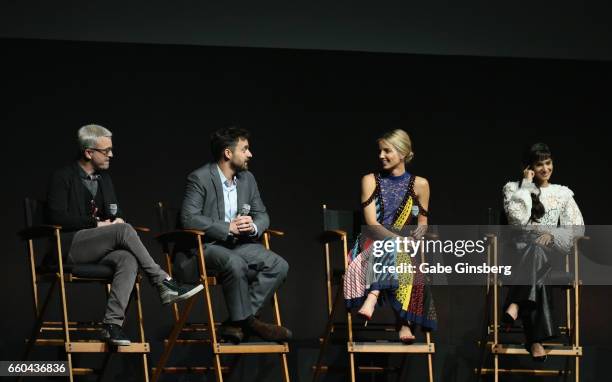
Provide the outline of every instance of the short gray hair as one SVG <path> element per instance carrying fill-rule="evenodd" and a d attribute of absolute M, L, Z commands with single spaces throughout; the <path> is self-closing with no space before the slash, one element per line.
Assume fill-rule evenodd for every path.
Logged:
<path fill-rule="evenodd" d="M 98 138 L 105 137 L 111 138 L 112 136 L 111 131 L 102 126 L 94 124 L 89 124 L 81 127 L 78 131 L 78 142 L 80 151 L 83 152 L 85 149 L 95 147 L 96 142 Z"/>

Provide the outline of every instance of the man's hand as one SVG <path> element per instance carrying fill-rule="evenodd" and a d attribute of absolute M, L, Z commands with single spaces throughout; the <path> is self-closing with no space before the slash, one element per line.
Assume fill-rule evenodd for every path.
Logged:
<path fill-rule="evenodd" d="M 112 224 L 125 223 L 125 221 L 121 218 L 115 218 L 115 219 L 112 223 Z"/>
<path fill-rule="evenodd" d="M 552 244 L 553 242 L 553 237 L 552 235 L 548 233 L 545 233 L 543 234 L 535 240 L 535 243 L 544 246 L 548 246 Z"/>
<path fill-rule="evenodd" d="M 248 216 L 239 216 L 235 218 L 232 222 L 235 222 L 237 230 L 238 230 L 239 234 L 243 235 L 244 234 L 252 234 L 256 231 L 255 230 L 253 223 L 252 217 L 247 215 Z"/>
<path fill-rule="evenodd" d="M 235 236 L 239 236 L 240 234 L 240 232 L 237 225 L 236 218 L 229 223 L 229 232 Z"/>
<path fill-rule="evenodd" d="M 107 226 L 113 224 L 110 220 L 111 219 L 109 219 L 102 221 L 98 221 L 97 223 L 97 227 Z"/>

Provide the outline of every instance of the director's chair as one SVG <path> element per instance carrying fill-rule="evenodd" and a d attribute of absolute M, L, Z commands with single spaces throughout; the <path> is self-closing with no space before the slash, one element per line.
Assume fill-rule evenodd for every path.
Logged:
<path fill-rule="evenodd" d="M 530 354 L 523 345 L 502 340 L 500 330 L 500 313 L 503 307 L 501 300 L 502 289 L 505 285 L 504 278 L 495 273 L 489 276 L 486 287 L 487 306 L 485 324 L 481 345 L 481 358 L 479 367 L 475 371 L 479 377 L 486 375 L 493 375 L 494 381 L 498 382 L 501 374 L 512 374 L 536 376 L 563 376 L 567 379 L 571 372 L 570 359 L 574 359 L 574 378 L 575 382 L 580 382 L 580 359 L 583 355 L 583 349 L 580 343 L 580 289 L 582 284 L 579 271 L 579 252 L 580 242 L 589 238 L 585 236 L 575 237 L 572 253 L 565 256 L 563 271 L 552 271 L 549 283 L 553 287 L 563 289 L 565 293 L 565 326 L 560 326 L 559 331 L 565 338 L 565 343 L 549 342 L 542 343 L 546 351 L 547 356 L 560 357 L 567 357 L 566 367 L 562 370 L 552 369 L 500 368 L 500 358 L 507 356 L 529 356 Z M 488 234 L 487 264 L 498 265 L 499 234 Z M 487 353 L 493 356 L 493 368 L 484 367 Z M 508 334 L 519 334 L 523 332 L 522 327 L 513 327 Z"/>
<path fill-rule="evenodd" d="M 21 360 L 27 360 L 34 346 L 60 346 L 66 353 L 70 382 L 77 375 L 97 374 L 102 379 L 111 355 L 116 353 L 140 355 L 144 381 L 149 381 L 147 357 L 150 348 L 145 339 L 140 291 L 140 276 L 137 277 L 130 301 L 136 300 L 136 313 L 139 342 L 133 342 L 128 346 L 111 346 L 101 340 L 77 338 L 79 333 L 97 333 L 101 328 L 101 323 L 73 321 L 69 319 L 68 303 L 66 293 L 66 284 L 103 283 L 108 297 L 114 273 L 114 268 L 103 264 L 65 264 L 63 259 L 61 238 L 62 226 L 43 224 L 45 202 L 26 197 L 24 207 L 26 227 L 18 233 L 26 243 L 27 255 L 32 287 L 35 321 Z M 80 353 L 105 353 L 102 369 L 74 367 L 72 355 Z M 49 242 L 52 250 L 57 253 L 57 265 L 50 266 L 38 264 L 35 244 L 40 245 L 41 239 Z M 59 285 L 62 319 L 58 321 L 46 321 L 45 317 L 52 297 Z M 50 285 L 44 300 L 40 301 L 40 285 L 46 283 Z M 147 232 L 147 228 L 135 227 L 138 231 Z M 62 333 L 61 338 L 53 334 Z"/>
<path fill-rule="evenodd" d="M 336 321 L 337 310 L 344 308 L 342 278 L 344 273 L 348 268 L 348 243 L 356 240 L 356 234 L 360 229 L 360 212 L 328 209 L 326 205 L 323 205 L 323 232 L 320 239 L 323 244 L 325 257 L 326 287 L 327 306 L 328 316 L 325 331 L 320 341 L 320 347 L 316 365 L 314 367 L 313 382 L 317 381 L 321 373 L 330 370 L 329 366 L 323 364 L 323 359 L 336 328 L 346 326 L 347 340 L 346 344 L 349 355 L 350 370 L 349 370 L 351 382 L 355 382 L 357 371 L 370 373 L 393 372 L 398 372 L 398 380 L 402 380 L 402 373 L 407 355 L 427 355 L 428 381 L 433 382 L 433 355 L 435 351 L 435 345 L 431 340 L 430 332 L 425 332 L 425 343 L 414 343 L 409 345 L 398 342 L 384 341 L 365 342 L 355 341 L 352 312 L 347 310 L 345 322 Z M 368 354 L 401 354 L 405 355 L 399 368 L 388 368 L 377 366 L 364 366 L 356 365 L 355 354 Z M 341 247 L 341 254 L 343 258 L 343 268 L 335 269 L 333 265 L 332 247 L 338 242 Z M 368 327 L 359 329 L 359 331 L 395 331 L 395 325 L 369 323 Z M 333 292 L 334 284 L 338 285 L 334 296 Z M 421 251 L 421 261 L 424 261 L 424 253 Z"/>
<path fill-rule="evenodd" d="M 171 230 L 176 221 L 177 209 L 168 208 L 161 202 L 157 202 L 157 213 L 161 229 L 165 231 L 157 236 L 165 258 L 168 273 L 172 276 L 172 253 L 177 244 L 181 244 L 181 249 L 186 248 L 185 243 L 196 249 L 200 281 L 204 286 L 203 295 L 207 318 L 207 322 L 186 323 L 195 302 L 196 295 L 187 300 L 184 307 L 180 310 L 177 304 L 172 306 L 174 324 L 169 336 L 164 342 L 164 351 L 153 371 L 153 382 L 157 381 L 162 373 L 205 373 L 212 370 L 217 382 L 223 382 L 223 373 L 229 371 L 228 367 L 222 366 L 221 355 L 268 354 L 279 354 L 283 382 L 290 382 L 287 358 L 289 347 L 287 343 L 265 342 L 243 342 L 239 344 L 228 343 L 220 341 L 217 331 L 219 324 L 215 320 L 211 296 L 211 287 L 219 284 L 214 271 L 206 269 L 205 254 L 203 240 L 205 232 L 196 230 L 184 229 Z M 193 344 L 208 344 L 212 347 L 213 359 L 213 366 L 165 367 L 175 345 L 191 345 Z M 263 245 L 269 250 L 271 236 L 284 237 L 284 232 L 268 229 L 262 236 Z M 277 295 L 276 291 L 273 296 L 273 311 L 275 324 L 282 325 Z M 182 335 L 196 332 L 209 334 L 207 339 L 192 339 L 178 338 Z M 247 277 L 252 280 L 253 275 Z"/>

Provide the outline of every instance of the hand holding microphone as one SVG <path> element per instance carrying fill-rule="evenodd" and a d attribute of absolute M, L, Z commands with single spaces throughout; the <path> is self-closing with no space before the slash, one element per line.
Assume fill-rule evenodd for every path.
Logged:
<path fill-rule="evenodd" d="M 121 223 L 125 223 L 125 222 L 122 218 L 116 217 L 116 216 L 118 212 L 118 208 L 117 204 L 111 203 L 113 204 L 109 204 L 109 211 L 110 215 L 111 215 L 109 220 L 113 223 L 111 224 Z"/>
<path fill-rule="evenodd" d="M 249 204 L 243 204 L 237 216 L 234 220 L 237 229 L 240 234 L 252 234 L 254 231 L 253 221 L 251 216 L 249 216 L 250 211 L 251 207 Z"/>

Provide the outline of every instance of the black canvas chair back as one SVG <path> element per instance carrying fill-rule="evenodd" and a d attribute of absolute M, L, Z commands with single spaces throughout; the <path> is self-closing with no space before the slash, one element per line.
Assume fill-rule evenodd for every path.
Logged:
<path fill-rule="evenodd" d="M 25 227 L 28 228 L 34 226 L 43 225 L 45 222 L 45 214 L 46 202 L 35 199 L 26 197 L 24 200 L 24 211 Z"/>
<path fill-rule="evenodd" d="M 159 232 L 166 232 L 174 230 L 178 227 L 180 209 L 178 208 L 168 206 L 166 203 L 160 201 L 157 204 L 156 213 L 158 225 Z"/>
<path fill-rule="evenodd" d="M 340 230 L 346 232 L 349 243 L 352 244 L 353 240 L 357 237 L 361 229 L 362 219 L 360 211 L 343 210 L 339 210 L 324 208 L 323 211 L 323 231 Z"/>

